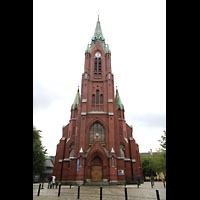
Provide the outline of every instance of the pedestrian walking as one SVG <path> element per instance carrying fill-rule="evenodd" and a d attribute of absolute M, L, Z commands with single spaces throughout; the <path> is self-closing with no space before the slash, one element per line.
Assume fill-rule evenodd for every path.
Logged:
<path fill-rule="evenodd" d="M 55 180 L 56 182 L 56 177 L 54 176 L 52 176 L 52 185 L 54 190 Z"/>
<path fill-rule="evenodd" d="M 152 174 L 150 178 L 151 184 L 152 189 L 154 185 L 154 176 Z"/>
<path fill-rule="evenodd" d="M 137 181 L 137 186 L 139 189 L 140 181 L 140 175 L 138 174 L 136 175 Z"/>
<path fill-rule="evenodd" d="M 50 175 L 48 178 L 48 190 L 50 188 L 51 190 L 51 186 L 52 178 Z"/>

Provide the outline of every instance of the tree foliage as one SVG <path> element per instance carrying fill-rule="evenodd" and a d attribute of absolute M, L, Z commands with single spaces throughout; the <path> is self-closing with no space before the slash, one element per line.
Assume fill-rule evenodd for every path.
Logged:
<path fill-rule="evenodd" d="M 158 140 L 160 143 L 161 148 L 162 146 L 162 150 L 166 151 L 166 132 L 164 129 L 163 133 L 164 131 L 164 135 L 161 136 L 161 140 Z"/>
<path fill-rule="evenodd" d="M 143 171 L 143 175 L 144 177 L 154 175 L 154 176 L 156 175 L 156 171 L 154 169 L 154 160 L 153 156 L 149 155 L 151 156 L 141 156 L 142 167 Z"/>
<path fill-rule="evenodd" d="M 45 168 L 45 155 L 47 150 L 43 148 L 45 147 L 43 146 L 42 145 L 40 132 L 42 131 L 35 129 L 37 128 L 33 127 L 33 178 L 35 175 L 39 175 L 44 172 Z"/>
<path fill-rule="evenodd" d="M 157 140 L 160 142 L 161 149 L 151 155 L 147 156 L 141 156 L 141 160 L 142 164 L 143 172 L 144 177 L 147 176 L 155 175 L 156 173 L 158 174 L 162 172 L 164 175 L 165 177 L 166 175 L 166 132 L 164 129 L 164 135 L 161 136 L 161 140 Z"/>
<path fill-rule="evenodd" d="M 148 176 L 150 177 L 151 175 L 156 176 L 156 174 L 158 174 L 162 172 L 164 175 L 165 177 L 166 175 L 166 152 L 162 150 L 162 151 L 154 153 L 153 155 L 145 156 L 141 156 L 141 158 L 143 173 L 144 177 Z"/>

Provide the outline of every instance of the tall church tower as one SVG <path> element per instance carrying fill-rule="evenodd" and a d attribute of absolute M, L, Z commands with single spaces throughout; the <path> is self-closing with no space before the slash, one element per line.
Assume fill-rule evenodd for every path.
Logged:
<path fill-rule="evenodd" d="M 138 145 L 135 141 L 132 135 L 133 128 L 126 123 L 124 113 L 124 106 L 119 95 L 119 92 L 116 88 L 116 93 L 114 96 L 114 76 L 111 67 L 111 52 L 107 43 L 105 43 L 99 19 L 99 16 L 98 19 L 93 37 L 85 52 L 85 58 L 84 71 L 82 75 L 81 94 L 77 91 L 74 101 L 71 107 L 71 117 L 69 123 L 64 127 L 62 136 L 57 147 L 54 170 L 53 174 L 55 175 L 57 180 L 68 183 L 87 184 L 94 184 L 100 182 L 106 184 L 110 184 L 130 182 L 136 182 L 136 175 L 140 174 L 142 181 L 143 178 Z"/>

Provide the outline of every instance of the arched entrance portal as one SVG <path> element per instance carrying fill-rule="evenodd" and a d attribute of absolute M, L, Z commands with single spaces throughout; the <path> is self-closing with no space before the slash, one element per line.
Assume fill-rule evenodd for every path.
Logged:
<path fill-rule="evenodd" d="M 101 159 L 97 156 L 93 159 L 91 167 L 91 181 L 96 182 L 101 182 L 102 180 L 103 175 L 102 170 L 102 163 Z"/>

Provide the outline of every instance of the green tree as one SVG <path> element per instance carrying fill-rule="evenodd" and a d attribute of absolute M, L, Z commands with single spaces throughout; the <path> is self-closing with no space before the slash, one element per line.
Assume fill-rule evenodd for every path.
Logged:
<path fill-rule="evenodd" d="M 158 175 L 161 171 L 164 175 L 165 177 L 166 175 L 166 151 L 162 150 L 161 151 L 156 153 L 153 160 L 153 169 Z"/>
<path fill-rule="evenodd" d="M 142 167 L 143 171 L 143 175 L 144 177 L 154 175 L 155 177 L 156 173 L 156 172 L 153 167 L 154 167 L 154 158 L 151 154 L 150 156 L 141 156 Z"/>
<path fill-rule="evenodd" d="M 161 140 L 157 140 L 160 142 L 160 146 L 163 148 L 161 149 L 166 151 L 166 132 L 164 129 L 163 133 L 164 131 L 164 135 L 161 136 Z"/>
<path fill-rule="evenodd" d="M 43 148 L 45 147 L 43 146 L 42 145 L 40 132 L 42 131 L 35 129 L 37 128 L 33 127 L 33 180 L 35 176 L 35 175 L 39 175 L 44 172 L 45 168 L 45 155 L 47 150 Z"/>

